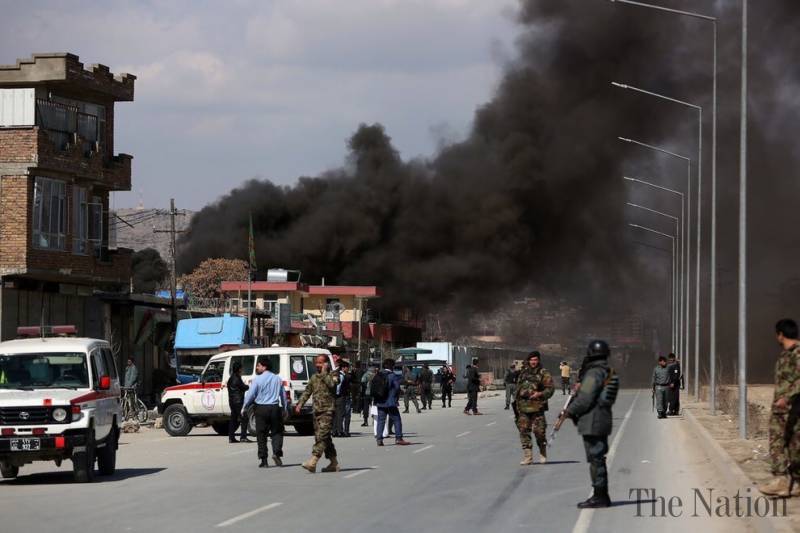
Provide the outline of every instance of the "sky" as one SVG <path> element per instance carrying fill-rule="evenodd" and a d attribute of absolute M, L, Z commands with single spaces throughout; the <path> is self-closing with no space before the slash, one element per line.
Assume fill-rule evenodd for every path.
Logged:
<path fill-rule="evenodd" d="M 70 52 L 79 55 L 84 64 L 103 63 L 115 73 L 128 72 L 137 76 L 134 102 L 116 104 L 116 152 L 133 154 L 133 191 L 114 194 L 114 207 L 166 207 L 173 196 L 179 208 L 198 209 L 250 178 L 269 179 L 278 184 L 291 184 L 301 175 L 314 175 L 344 163 L 347 139 L 360 123 L 383 123 L 403 158 L 428 157 L 442 144 L 466 137 L 475 109 L 491 97 L 505 64 L 514 54 L 516 0 L 331 0 L 121 1 L 0 0 L 0 64 L 10 64 L 35 52 Z"/>

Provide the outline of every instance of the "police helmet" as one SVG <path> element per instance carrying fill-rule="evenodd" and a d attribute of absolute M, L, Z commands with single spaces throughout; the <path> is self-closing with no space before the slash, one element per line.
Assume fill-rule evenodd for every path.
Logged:
<path fill-rule="evenodd" d="M 591 358 L 605 358 L 609 357 L 610 353 L 610 349 L 606 341 L 600 340 L 593 340 L 589 345 L 587 349 L 587 356 Z"/>

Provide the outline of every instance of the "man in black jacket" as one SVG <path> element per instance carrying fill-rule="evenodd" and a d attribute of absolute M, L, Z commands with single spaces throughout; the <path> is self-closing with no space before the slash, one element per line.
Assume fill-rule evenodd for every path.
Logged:
<path fill-rule="evenodd" d="M 481 415 L 477 406 L 478 394 L 480 387 L 480 378 L 477 361 L 472 365 L 467 367 L 466 377 L 467 383 L 467 388 L 468 402 L 464 410 L 464 414 Z"/>
<path fill-rule="evenodd" d="M 350 437 L 349 433 L 351 403 L 351 385 L 352 377 L 350 371 L 350 363 L 346 360 L 341 360 L 338 371 L 339 381 L 335 393 L 335 405 L 334 424 L 332 437 Z"/>
<path fill-rule="evenodd" d="M 248 425 L 248 421 L 247 417 L 241 415 L 245 393 L 249 387 L 242 381 L 242 366 L 240 362 L 236 361 L 232 366 L 231 375 L 227 383 L 229 400 L 229 404 L 231 409 L 231 417 L 229 421 L 229 443 L 244 442 L 251 442 L 247 437 Z M 235 437 L 236 431 L 241 423 L 241 438 L 238 442 Z"/>
<path fill-rule="evenodd" d="M 593 493 L 589 499 L 578 504 L 578 508 L 594 508 L 609 507 L 611 503 L 608 491 L 608 475 L 606 463 L 606 456 L 608 452 L 608 437 L 612 429 L 612 413 L 611 406 L 616 397 L 616 390 L 613 391 L 613 397 L 608 397 L 604 390 L 611 371 L 607 361 L 610 351 L 608 344 L 600 339 L 591 342 L 579 373 L 580 385 L 575 396 L 563 414 L 576 422 L 578 431 L 582 435 L 590 470 Z"/>

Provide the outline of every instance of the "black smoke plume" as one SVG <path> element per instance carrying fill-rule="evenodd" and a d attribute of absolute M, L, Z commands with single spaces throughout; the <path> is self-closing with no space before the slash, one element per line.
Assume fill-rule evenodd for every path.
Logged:
<path fill-rule="evenodd" d="M 248 182 L 198 213 L 180 244 L 181 270 L 190 270 L 206 257 L 247 257 L 248 214 L 253 213 L 258 265 L 297 268 L 311 282 L 378 284 L 386 290 L 385 309 L 410 306 L 423 311 L 454 303 L 469 309 L 488 309 L 502 298 L 531 286 L 556 295 L 567 295 L 600 313 L 649 312 L 664 309 L 668 262 L 629 241 L 638 240 L 663 247 L 665 243 L 631 231 L 626 223 L 634 221 L 669 231 L 668 222 L 625 209 L 626 198 L 673 211 L 677 205 L 624 184 L 623 173 L 650 177 L 672 187 L 685 187 L 685 166 L 621 144 L 617 136 L 637 138 L 696 157 L 696 123 L 693 113 L 613 88 L 610 81 L 626 82 L 705 106 L 704 209 L 704 242 L 709 242 L 709 229 L 711 34 L 706 23 L 599 0 L 529 0 L 520 2 L 518 56 L 507 67 L 494 97 L 476 111 L 468 139 L 445 147 L 431 160 L 402 161 L 381 124 L 361 125 L 349 140 L 346 165 L 286 187 L 264 180 Z M 797 31 L 798 1 L 775 0 L 751 6 L 751 61 L 753 69 L 750 166 L 754 193 L 767 179 L 774 191 L 765 191 L 752 202 L 752 214 L 767 213 L 770 201 L 780 202 L 786 191 L 797 193 L 796 160 L 793 150 L 797 120 Z M 738 5 L 687 0 L 661 3 L 720 17 L 720 268 L 735 272 L 735 213 L 738 166 Z M 751 238 L 757 240 L 789 223 L 794 225 L 780 236 L 797 249 L 796 210 L 787 208 L 781 216 L 755 221 Z M 703 296 L 702 317 L 707 317 L 708 291 Z M 708 277 L 706 251 L 702 271 L 705 286 Z M 721 337 L 731 326 L 731 319 L 723 319 Z M 791 278 L 788 266 L 778 279 Z M 703 347 L 707 349 L 707 330 L 703 330 Z"/>

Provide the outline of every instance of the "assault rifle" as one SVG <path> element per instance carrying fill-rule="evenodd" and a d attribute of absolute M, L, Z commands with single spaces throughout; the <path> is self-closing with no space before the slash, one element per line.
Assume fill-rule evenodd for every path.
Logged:
<path fill-rule="evenodd" d="M 564 421 L 568 418 L 567 411 L 566 411 L 569 405 L 574 398 L 576 392 L 572 392 L 567 399 L 562 409 L 558 418 L 554 424 L 553 428 L 547 442 L 548 445 L 552 445 L 555 439 L 556 435 Z"/>

